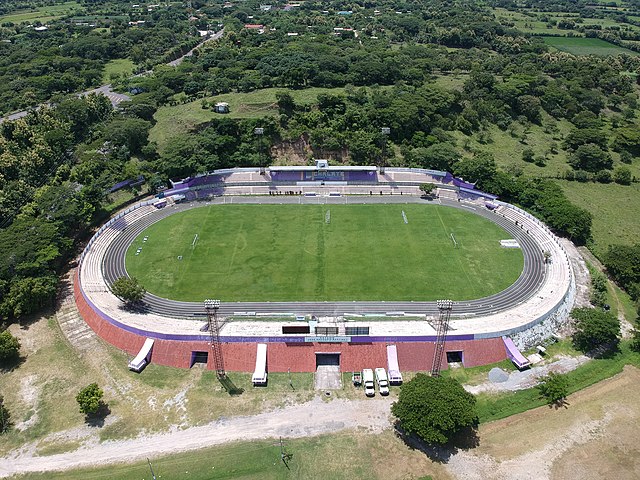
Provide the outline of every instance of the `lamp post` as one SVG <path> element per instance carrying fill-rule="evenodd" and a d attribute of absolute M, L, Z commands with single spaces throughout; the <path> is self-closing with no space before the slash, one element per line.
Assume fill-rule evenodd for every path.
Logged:
<path fill-rule="evenodd" d="M 391 130 L 389 127 L 382 127 L 381 130 L 382 138 L 383 142 L 382 163 L 380 170 L 380 174 L 384 174 L 385 167 L 386 163 L 386 148 L 387 138 L 390 134 Z"/>

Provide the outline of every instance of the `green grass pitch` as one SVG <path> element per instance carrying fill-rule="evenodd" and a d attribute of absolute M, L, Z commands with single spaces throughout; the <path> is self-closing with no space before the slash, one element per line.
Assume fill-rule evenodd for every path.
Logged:
<path fill-rule="evenodd" d="M 511 237 L 506 231 L 482 217 L 453 208 L 434 205 L 219 205 L 196 208 L 173 215 L 151 226 L 135 239 L 126 256 L 127 271 L 152 293 L 167 298 L 186 301 L 201 301 L 206 298 L 218 298 L 224 301 L 421 301 L 449 298 L 456 300 L 475 299 L 501 291 L 513 283 L 522 272 L 523 256 L 521 250 L 500 248 L 499 240 Z M 455 249 L 450 233 L 459 245 Z M 139 255 L 135 255 L 137 248 L 142 247 Z M 404 210 L 408 223 L 403 220 Z"/>

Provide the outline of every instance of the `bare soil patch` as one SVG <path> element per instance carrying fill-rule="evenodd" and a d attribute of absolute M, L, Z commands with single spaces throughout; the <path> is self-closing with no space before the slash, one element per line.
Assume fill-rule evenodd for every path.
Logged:
<path fill-rule="evenodd" d="M 473 451 L 461 452 L 452 457 L 447 467 L 454 477 L 468 479 L 524 479 L 549 480 L 573 478 L 640 478 L 640 446 L 637 441 L 637 427 L 640 414 L 640 370 L 627 365 L 622 373 L 570 396 L 567 408 L 543 407 L 482 426 L 479 431 L 480 446 Z"/>

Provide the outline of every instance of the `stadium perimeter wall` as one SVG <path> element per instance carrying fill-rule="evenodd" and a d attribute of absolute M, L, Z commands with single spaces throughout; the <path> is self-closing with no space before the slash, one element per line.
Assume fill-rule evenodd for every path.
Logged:
<path fill-rule="evenodd" d="M 302 342 L 280 338 L 268 343 L 267 364 L 268 371 L 275 372 L 316 372 L 316 353 L 340 353 L 340 367 L 342 371 L 358 371 L 364 368 L 387 367 L 386 344 L 397 345 L 399 367 L 404 371 L 422 371 L 431 369 L 435 346 L 434 339 L 430 341 L 399 341 L 389 338 L 390 342 L 334 343 Z M 83 294 L 77 272 L 74 278 L 74 292 L 77 308 L 86 322 L 100 338 L 133 356 L 137 354 L 147 337 L 155 338 L 151 361 L 157 364 L 181 368 L 191 368 L 192 352 L 211 352 L 209 341 L 199 340 L 183 340 L 171 338 L 160 338 L 152 332 L 135 332 L 125 325 L 120 325 L 114 320 L 100 312 Z M 446 351 L 461 351 L 464 367 L 472 367 L 502 361 L 508 357 L 501 337 L 483 339 L 447 340 Z M 256 358 L 256 344 L 264 339 L 257 338 L 250 341 L 223 342 L 222 346 L 226 369 L 230 371 L 253 371 Z M 207 368 L 214 369 L 212 358 L 209 354 Z M 446 369 L 448 365 L 444 357 L 441 368 Z"/>

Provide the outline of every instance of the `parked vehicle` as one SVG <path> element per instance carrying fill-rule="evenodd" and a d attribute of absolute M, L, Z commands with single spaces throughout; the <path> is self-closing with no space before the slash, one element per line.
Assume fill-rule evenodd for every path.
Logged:
<path fill-rule="evenodd" d="M 384 368 L 376 368 L 375 373 L 376 381 L 378 385 L 378 389 L 381 395 L 385 396 L 389 394 L 389 384 L 387 374 Z"/>
<path fill-rule="evenodd" d="M 365 396 L 372 397 L 375 395 L 374 376 L 372 369 L 363 369 L 362 373 L 365 392 Z"/>
<path fill-rule="evenodd" d="M 362 376 L 361 372 L 353 372 L 352 375 L 352 382 L 355 387 L 359 387 L 362 383 Z"/>

